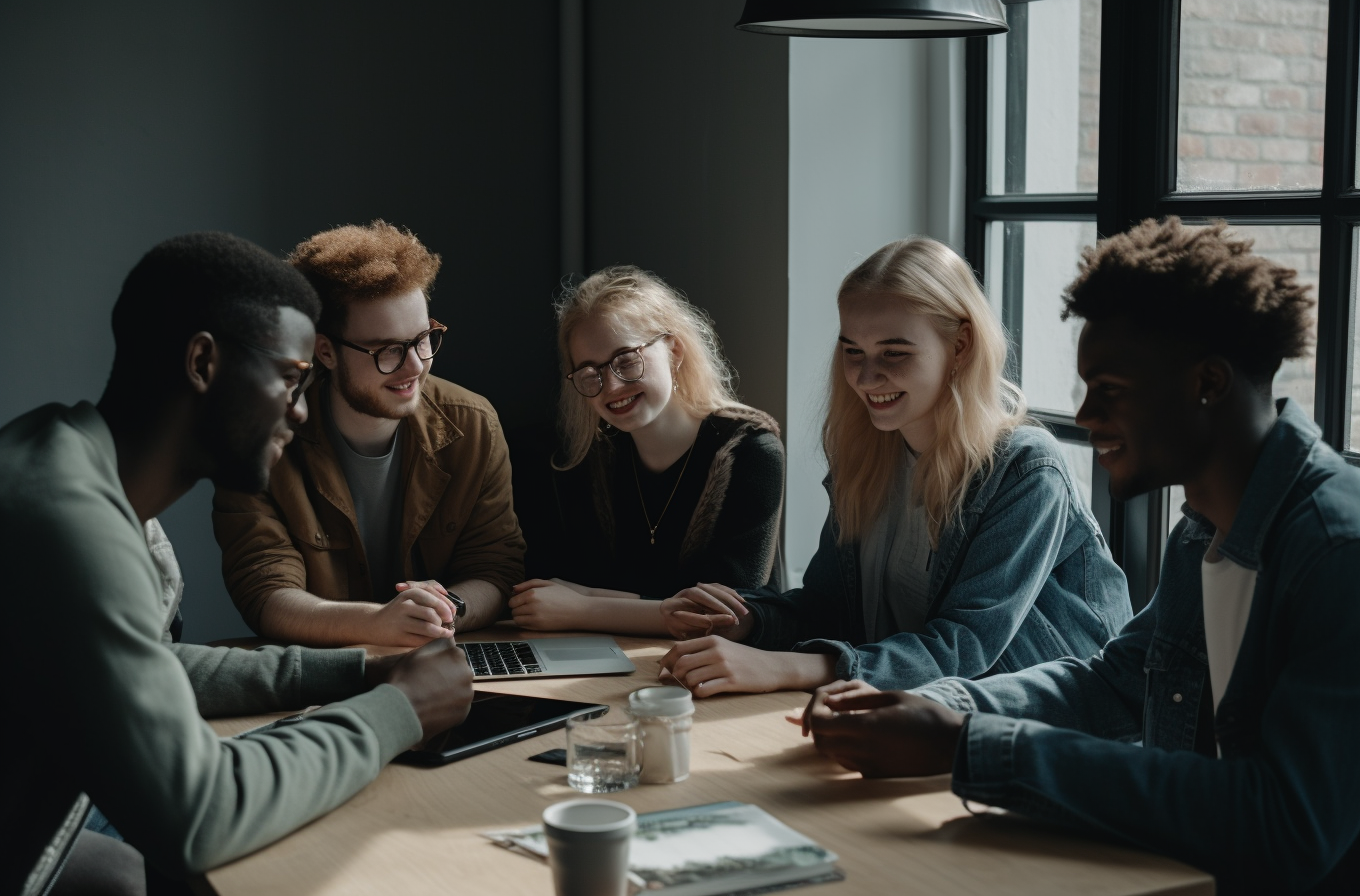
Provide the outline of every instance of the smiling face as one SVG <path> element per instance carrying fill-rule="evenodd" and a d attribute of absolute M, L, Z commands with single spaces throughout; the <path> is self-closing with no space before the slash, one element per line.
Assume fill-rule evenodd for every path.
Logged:
<path fill-rule="evenodd" d="M 603 388 L 595 397 L 581 396 L 603 420 L 623 431 L 633 433 L 649 425 L 678 404 L 672 402 L 674 385 L 673 371 L 681 362 L 681 353 L 674 339 L 663 337 L 641 351 L 644 368 L 643 377 L 633 382 L 622 381 L 606 364 L 622 350 L 634 348 L 651 340 L 659 334 L 603 318 L 591 318 L 580 323 L 571 334 L 569 341 L 572 370 L 588 365 L 600 368 Z"/>
<path fill-rule="evenodd" d="M 847 383 L 863 403 L 874 427 L 882 431 L 898 431 L 914 451 L 924 451 L 935 441 L 935 407 L 947 389 L 951 374 L 964 357 L 969 339 L 967 325 L 961 325 L 954 344 L 943 337 L 930 316 L 909 310 L 910 306 L 898 295 L 872 292 L 847 295 L 841 298 L 839 346 L 842 368 Z"/>
<path fill-rule="evenodd" d="M 388 374 L 380 373 L 372 357 L 364 352 L 336 343 L 323 335 L 317 337 L 317 356 L 334 375 L 334 383 L 341 398 L 353 409 L 363 414 L 384 419 L 401 419 L 415 413 L 419 407 L 421 385 L 432 367 L 433 359 L 420 360 L 414 350 L 408 350 L 400 367 Z M 428 306 L 421 289 L 414 289 L 394 297 L 370 301 L 355 302 L 348 309 L 342 338 L 366 349 L 378 349 L 387 344 L 409 340 L 430 328 Z"/>
<path fill-rule="evenodd" d="M 1077 424 L 1091 430 L 1090 440 L 1110 478 L 1110 493 L 1122 501 L 1155 489 L 1194 480 L 1209 458 L 1213 435 L 1207 416 L 1200 412 L 1196 354 L 1189 346 L 1144 332 L 1124 319 L 1085 323 L 1078 346 L 1078 372 L 1087 385 L 1087 394 L 1075 417 Z"/>
<path fill-rule="evenodd" d="M 282 359 L 310 359 L 315 336 L 311 321 L 295 308 L 281 306 L 274 331 L 258 339 L 259 346 L 282 357 L 274 358 L 223 342 L 224 358 L 222 374 L 206 395 L 199 437 L 212 462 L 211 480 L 226 489 L 255 493 L 267 488 L 270 471 L 293 436 L 291 426 L 305 421 L 308 409 L 304 398 L 291 405 L 290 398 L 302 374 L 295 366 Z"/>

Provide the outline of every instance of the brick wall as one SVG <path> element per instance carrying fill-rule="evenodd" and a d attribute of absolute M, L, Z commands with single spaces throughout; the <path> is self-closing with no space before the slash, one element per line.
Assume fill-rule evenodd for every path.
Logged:
<path fill-rule="evenodd" d="M 1328 0 L 1182 0 L 1177 189 L 1183 191 L 1256 190 L 1316 190 L 1321 187 Z M 1078 191 L 1097 190 L 1099 137 L 1101 0 L 1080 0 Z M 1237 229 L 1255 241 L 1255 251 L 1298 271 L 1300 280 L 1316 288 L 1318 281 L 1320 233 L 1317 226 L 1252 226 Z M 1276 381 L 1276 393 L 1296 399 L 1313 409 L 1315 363 L 1312 357 L 1285 363 Z M 1360 378 L 1355 378 L 1352 391 L 1351 445 L 1360 449 Z M 1356 330 L 1356 356 L 1360 360 L 1360 327 Z"/>
<path fill-rule="evenodd" d="M 1182 5 L 1177 188 L 1181 191 L 1291 189 L 1314 190 L 1321 188 L 1328 12 L 1326 0 L 1184 0 Z M 1316 287 L 1318 280 L 1320 233 L 1316 226 L 1260 226 L 1237 228 L 1255 240 L 1255 251 L 1297 270 L 1302 281 Z M 1315 364 L 1310 358 L 1286 363 L 1276 380 L 1276 393 L 1296 398 L 1312 410 Z M 1351 428 L 1360 435 L 1360 417 L 1357 413 Z"/>
<path fill-rule="evenodd" d="M 1079 111 L 1078 192 L 1093 192 L 1097 190 L 1099 135 L 1099 116 L 1101 0 L 1081 0 L 1080 10 L 1079 87 Z"/>
<path fill-rule="evenodd" d="M 1178 190 L 1272 189 L 1320 189 L 1325 85 L 1327 0 L 1186 0 L 1182 3 Z"/>

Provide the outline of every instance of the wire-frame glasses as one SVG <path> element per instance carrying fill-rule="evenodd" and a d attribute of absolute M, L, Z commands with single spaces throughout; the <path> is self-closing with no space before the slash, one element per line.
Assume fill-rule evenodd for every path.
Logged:
<path fill-rule="evenodd" d="M 616 353 L 602 366 L 611 370 L 620 381 L 627 382 L 636 382 L 645 375 L 645 366 L 642 351 L 661 339 L 672 335 L 668 333 L 661 333 L 642 345 L 623 349 Z M 565 376 L 570 380 L 580 394 L 588 398 L 598 396 L 603 389 L 603 377 L 601 367 L 587 364 L 580 367 Z"/>

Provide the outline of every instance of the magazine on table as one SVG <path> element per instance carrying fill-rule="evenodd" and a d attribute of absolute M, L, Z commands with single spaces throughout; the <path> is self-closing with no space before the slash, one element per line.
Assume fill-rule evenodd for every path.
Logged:
<path fill-rule="evenodd" d="M 629 877 L 636 889 L 657 896 L 732 896 L 763 893 L 800 885 L 845 879 L 835 865 L 837 856 L 753 805 L 737 802 L 722 802 L 638 815 L 630 850 Z M 546 860 L 548 848 L 541 824 L 521 829 L 484 832 L 483 836 L 507 848 Z"/>

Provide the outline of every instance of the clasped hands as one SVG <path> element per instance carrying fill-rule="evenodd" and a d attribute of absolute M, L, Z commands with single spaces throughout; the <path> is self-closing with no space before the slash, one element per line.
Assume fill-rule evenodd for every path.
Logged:
<path fill-rule="evenodd" d="M 780 687 L 780 678 L 771 674 L 767 662 L 769 654 L 735 642 L 750 632 L 751 616 L 743 598 L 732 588 L 716 583 L 699 583 L 661 602 L 662 622 L 677 644 L 660 660 L 661 679 L 674 681 L 690 690 L 695 696 L 706 696 L 727 691 L 766 691 Z"/>
<path fill-rule="evenodd" d="M 449 598 L 447 589 L 436 580 L 398 582 L 396 596 L 378 609 L 375 622 L 384 632 L 375 638 L 374 643 L 417 648 L 408 652 L 388 654 L 370 654 L 365 658 L 364 678 L 368 688 L 389 683 L 403 692 L 421 722 L 423 739 L 464 722 L 473 698 L 473 673 L 464 653 L 455 640 L 456 608 Z"/>
<path fill-rule="evenodd" d="M 435 639 L 453 639 L 455 632 L 456 607 L 449 598 L 447 589 L 436 580 L 402 582 L 396 585 L 397 595 L 386 603 L 379 605 L 373 621 L 376 629 L 372 642 L 396 646 L 417 647 Z"/>

